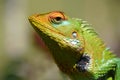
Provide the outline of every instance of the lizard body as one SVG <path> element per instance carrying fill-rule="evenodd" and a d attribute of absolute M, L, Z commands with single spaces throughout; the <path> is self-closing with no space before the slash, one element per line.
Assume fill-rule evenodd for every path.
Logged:
<path fill-rule="evenodd" d="M 55 11 L 51 12 L 43 14 L 36 14 L 29 17 L 29 20 L 33 27 L 43 40 L 50 50 L 57 65 L 62 72 L 66 74 L 73 80 L 115 80 L 119 80 L 120 70 L 120 59 L 118 58 L 107 48 L 106 47 L 104 43 L 99 37 L 96 32 L 92 29 L 91 25 L 87 24 L 85 21 L 78 19 L 71 18 L 67 16 L 62 12 L 58 11 Z"/>

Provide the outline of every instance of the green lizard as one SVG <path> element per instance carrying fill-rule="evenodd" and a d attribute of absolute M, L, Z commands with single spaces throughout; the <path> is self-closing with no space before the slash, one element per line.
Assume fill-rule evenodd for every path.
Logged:
<path fill-rule="evenodd" d="M 67 16 L 62 12 L 58 11 L 55 11 L 51 12 L 43 14 L 36 14 L 29 17 L 29 20 L 33 27 L 43 40 L 48 47 L 57 65 L 62 72 L 68 75 L 71 79 L 72 80 L 120 80 L 120 59 L 118 58 L 107 48 L 106 47 L 104 43 L 99 37 L 95 31 L 91 28 L 91 25 L 87 24 L 86 21 L 84 21 L 80 19 L 71 18 Z"/>

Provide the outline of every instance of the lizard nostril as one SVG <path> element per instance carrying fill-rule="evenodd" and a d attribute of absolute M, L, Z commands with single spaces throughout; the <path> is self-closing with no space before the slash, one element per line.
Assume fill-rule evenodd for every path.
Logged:
<path fill-rule="evenodd" d="M 39 17 L 40 15 L 41 14 L 36 14 L 36 17 Z"/>

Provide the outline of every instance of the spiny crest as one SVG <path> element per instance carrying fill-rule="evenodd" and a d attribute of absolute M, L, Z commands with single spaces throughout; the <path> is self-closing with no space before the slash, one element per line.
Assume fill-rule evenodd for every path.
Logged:
<path fill-rule="evenodd" d="M 91 26 L 91 24 L 88 24 L 87 21 L 83 21 L 82 19 L 75 18 L 77 19 L 73 18 L 81 24 L 80 28 L 81 28 L 85 31 L 86 31 L 94 35 L 98 35 L 97 34 Z"/>
<path fill-rule="evenodd" d="M 100 44 L 98 45 L 104 45 L 103 41 L 99 38 L 97 33 L 95 31 L 91 26 L 91 25 L 86 22 L 88 21 L 84 21 L 81 19 L 74 19 L 79 22 L 80 26 L 80 30 L 81 28 L 83 32 L 84 33 L 82 34 L 87 33 L 87 37 L 90 39 L 93 39 L 94 37 L 95 41 L 95 45 L 96 45 Z M 96 44 L 96 43 L 97 43 L 98 44 Z"/>
<path fill-rule="evenodd" d="M 107 48 L 106 47 L 106 46 L 101 38 L 99 38 L 99 36 L 94 30 L 91 26 L 91 25 L 86 22 L 88 21 L 84 21 L 80 19 L 74 19 L 79 22 L 80 26 L 80 28 L 83 32 L 83 36 L 85 40 L 85 45 L 86 43 L 85 48 L 87 48 L 88 51 L 86 51 L 90 53 L 89 54 L 93 56 L 98 56 L 99 55 L 98 61 L 99 60 L 103 59 L 103 58 L 107 60 L 114 57 L 114 56 L 111 51 Z M 101 63 L 103 62 L 98 62 Z"/>

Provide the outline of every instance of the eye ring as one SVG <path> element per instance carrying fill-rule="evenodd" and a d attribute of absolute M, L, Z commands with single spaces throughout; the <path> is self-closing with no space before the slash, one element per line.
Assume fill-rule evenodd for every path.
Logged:
<path fill-rule="evenodd" d="M 66 18 L 63 12 L 53 12 L 49 14 L 49 18 L 48 18 L 50 22 L 56 24 L 61 24 L 65 19 L 66 21 Z"/>

